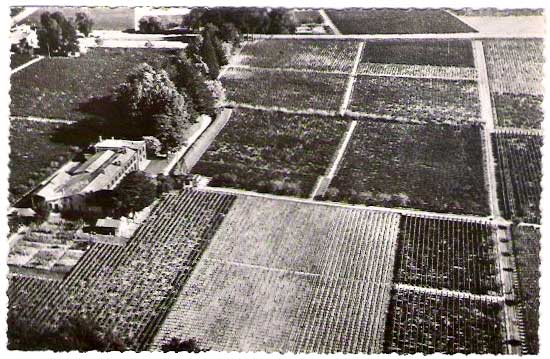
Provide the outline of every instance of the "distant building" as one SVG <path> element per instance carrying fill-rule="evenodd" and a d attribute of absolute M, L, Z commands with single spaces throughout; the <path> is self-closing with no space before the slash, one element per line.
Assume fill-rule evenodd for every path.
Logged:
<path fill-rule="evenodd" d="M 89 210 L 86 206 L 86 198 L 92 194 L 101 191 L 114 189 L 118 184 L 128 173 L 139 170 L 143 170 L 147 164 L 145 141 L 132 141 L 113 139 L 100 140 L 94 147 L 94 153 L 85 162 L 68 162 L 42 184 L 32 197 L 32 203 L 35 208 L 46 205 L 51 211 L 76 211 L 83 212 Z"/>
<path fill-rule="evenodd" d="M 32 28 L 28 25 L 19 25 L 12 28 L 10 35 L 11 50 L 15 52 L 33 52 L 34 50 L 39 48 L 38 38 L 36 30 Z"/>

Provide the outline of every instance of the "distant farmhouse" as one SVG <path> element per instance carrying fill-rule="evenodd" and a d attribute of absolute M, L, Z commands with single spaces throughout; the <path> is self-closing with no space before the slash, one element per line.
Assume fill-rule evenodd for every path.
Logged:
<path fill-rule="evenodd" d="M 83 162 L 68 162 L 41 185 L 32 197 L 32 204 L 35 209 L 45 205 L 52 211 L 86 211 L 91 209 L 86 204 L 86 200 L 90 195 L 101 191 L 114 189 L 118 184 L 128 173 L 143 169 L 147 166 L 145 141 L 133 141 L 113 139 L 101 140 L 93 146 L 94 154 Z"/>

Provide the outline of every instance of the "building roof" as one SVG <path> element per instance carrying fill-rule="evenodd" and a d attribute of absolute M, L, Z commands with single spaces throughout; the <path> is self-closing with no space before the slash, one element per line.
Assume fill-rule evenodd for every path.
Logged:
<path fill-rule="evenodd" d="M 83 163 L 72 171 L 73 174 L 88 173 L 93 173 L 98 169 L 113 156 L 116 154 L 111 149 L 106 151 L 102 151 L 96 153 Z"/>
<path fill-rule="evenodd" d="M 103 148 L 108 149 L 120 148 L 124 148 L 139 149 L 145 145 L 145 141 L 137 141 L 125 140 L 115 139 L 111 138 L 113 139 L 109 139 L 101 140 L 93 146 L 98 150 Z"/>
<path fill-rule="evenodd" d="M 121 225 L 121 221 L 108 217 L 104 218 L 98 219 L 95 226 L 97 227 L 110 228 L 119 228 Z"/>

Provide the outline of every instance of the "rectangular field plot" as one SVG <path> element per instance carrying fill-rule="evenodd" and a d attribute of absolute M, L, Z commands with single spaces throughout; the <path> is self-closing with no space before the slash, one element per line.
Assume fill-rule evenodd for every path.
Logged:
<path fill-rule="evenodd" d="M 539 282 L 541 274 L 540 269 L 541 260 L 540 255 L 540 240 L 541 234 L 539 229 L 535 227 L 525 226 L 518 226 L 513 229 L 513 247 L 517 272 L 517 288 L 521 302 L 521 311 L 523 316 L 521 326 L 524 338 L 522 342 L 524 354 L 539 354 L 539 340 L 538 336 L 539 322 L 540 293 Z"/>
<path fill-rule="evenodd" d="M 355 81 L 349 108 L 352 112 L 363 113 L 376 117 L 376 116 L 394 118 L 415 122 L 464 123 L 479 120 L 480 112 L 477 83 L 473 81 L 455 81 L 436 79 L 406 78 L 400 78 L 381 76 L 358 76 Z"/>
<path fill-rule="evenodd" d="M 73 152 L 70 146 L 52 141 L 51 137 L 60 129 L 65 127 L 66 125 L 58 123 L 47 123 L 10 118 L 10 143 L 11 149 L 9 167 L 10 171 L 9 182 L 9 187 L 10 201 L 14 201 L 18 199 L 25 193 L 30 190 L 60 167 L 72 156 Z"/>
<path fill-rule="evenodd" d="M 347 128 L 347 120 L 336 117 L 325 117 L 314 115 L 301 115 L 245 109 L 235 109 L 228 123 L 192 171 L 213 178 L 210 184 L 216 186 L 227 186 L 277 194 L 287 194 L 307 197 L 311 192 L 318 177 L 325 173 Z"/>
<path fill-rule="evenodd" d="M 542 188 L 541 187 L 542 173 L 541 166 L 542 152 L 541 154 L 542 140 L 541 136 L 510 132 L 506 131 L 493 134 L 493 139 L 496 150 L 498 191 L 500 204 L 504 216 L 508 219 L 519 218 L 528 223 L 540 223 L 541 214 L 539 209 Z"/>
<path fill-rule="evenodd" d="M 459 353 L 494 354 L 504 354 L 504 330 L 502 320 L 502 303 L 496 302 L 489 299 L 476 299 L 465 297 L 456 297 L 399 289 L 393 295 L 391 303 L 386 332 L 385 347 L 385 352 L 410 353 L 423 353 L 428 354 L 438 352 L 449 354 Z"/>
<path fill-rule="evenodd" d="M 544 43 L 542 39 L 501 39 L 497 40 L 483 40 L 483 45 L 487 66 L 490 88 L 493 93 L 525 94 L 543 96 L 543 88 L 542 84 L 543 76 L 544 54 L 543 56 Z"/>
<path fill-rule="evenodd" d="M 346 87 L 347 75 L 330 74 L 260 69 L 253 69 L 234 68 L 228 70 L 223 77 L 222 82 L 226 91 L 228 102 L 261 106 L 286 108 L 296 110 L 306 110 L 311 109 L 316 110 L 337 111 L 342 103 Z"/>
<path fill-rule="evenodd" d="M 464 68 L 475 68 L 472 45 L 470 40 L 380 40 L 378 41 L 367 41 L 363 51 L 360 68 L 363 64 L 370 63 L 396 64 L 413 65 L 442 66 Z"/>
<path fill-rule="evenodd" d="M 480 129 L 474 126 L 420 125 L 391 122 L 359 121 L 352 137 L 341 165 L 326 194 L 326 199 L 373 205 L 408 207 L 440 212 L 460 213 L 486 215 L 488 211 L 488 203 L 483 164 Z"/>
<path fill-rule="evenodd" d="M 171 51 L 156 49 L 92 49 L 87 53 L 78 58 L 46 58 L 11 76 L 10 105 L 11 114 L 15 116 L 30 116 L 76 120 L 93 116 L 84 110 L 86 104 L 95 97 L 102 97 L 110 94 L 112 88 L 123 82 L 134 67 L 144 62 L 160 66 L 168 62 Z"/>
<path fill-rule="evenodd" d="M 492 98 L 496 114 L 497 127 L 508 127 L 532 129 L 540 129 L 544 116 L 542 105 L 543 97 L 539 96 L 520 94 L 506 94 L 492 93 Z"/>
<path fill-rule="evenodd" d="M 114 330 L 130 349 L 135 350 L 147 347 L 177 295 L 233 202 L 235 196 L 192 190 L 185 190 L 178 193 L 170 193 L 161 200 L 144 223 L 125 246 L 116 246 L 104 244 L 93 244 L 60 285 L 43 291 L 41 285 L 31 289 L 29 300 L 19 299 L 20 307 L 12 308 L 19 317 L 49 325 L 55 325 L 72 316 L 85 315 L 92 317 L 101 326 Z"/>
<path fill-rule="evenodd" d="M 455 17 L 443 10 L 435 9 L 346 9 L 344 10 L 326 10 L 327 13 L 337 28 L 344 34 L 409 34 L 420 33 L 424 34 L 439 33 L 451 33 L 476 32 L 476 31 Z"/>
<path fill-rule="evenodd" d="M 159 349 L 172 338 L 196 338 L 201 347 L 218 350 L 339 353 L 381 352 L 385 319 L 390 293 L 392 270 L 399 219 L 398 214 L 277 200 L 239 195 L 201 261 L 184 288 L 155 339 L 153 347 Z"/>
<path fill-rule="evenodd" d="M 358 68 L 358 73 L 362 75 L 401 77 L 430 78 L 453 80 L 464 80 L 477 81 L 477 72 L 475 68 L 467 67 L 438 66 L 428 65 L 385 64 L 378 63 L 361 63 Z"/>
<path fill-rule="evenodd" d="M 498 273 L 496 263 L 496 254 L 493 242 L 491 227 L 486 223 L 444 219 L 427 218 L 412 216 L 403 216 L 401 220 L 396 261 L 396 273 L 395 282 L 403 283 L 416 286 L 463 291 L 479 294 L 498 294 L 500 290 L 497 280 Z"/>
<path fill-rule="evenodd" d="M 327 40 L 288 40 L 266 39 L 247 43 L 240 52 L 238 57 L 240 65 L 245 65 L 254 67 L 286 69 L 285 68 L 327 71 L 351 72 L 358 49 L 359 41 Z"/>

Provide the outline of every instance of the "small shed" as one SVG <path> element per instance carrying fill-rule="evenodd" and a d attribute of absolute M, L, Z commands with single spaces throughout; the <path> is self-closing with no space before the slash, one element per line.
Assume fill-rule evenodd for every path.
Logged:
<path fill-rule="evenodd" d="M 98 234 L 109 235 L 113 235 L 117 236 L 120 235 L 121 228 L 123 223 L 119 220 L 108 217 L 104 218 L 98 219 L 93 230 L 95 232 Z"/>

